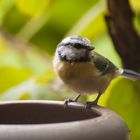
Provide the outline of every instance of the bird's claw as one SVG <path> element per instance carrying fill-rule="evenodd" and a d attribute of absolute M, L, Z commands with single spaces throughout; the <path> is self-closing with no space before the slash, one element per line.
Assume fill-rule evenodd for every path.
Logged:
<path fill-rule="evenodd" d="M 64 108 L 66 108 L 67 107 L 69 103 L 74 102 L 76 102 L 74 100 L 70 99 L 65 99 L 64 102 Z"/>
<path fill-rule="evenodd" d="M 85 107 L 85 109 L 90 109 L 98 104 L 96 103 L 98 102 L 94 101 L 92 102 L 86 102 Z"/>
<path fill-rule="evenodd" d="M 64 108 L 66 108 L 70 102 L 77 102 L 78 98 L 79 100 L 80 94 L 77 95 L 77 96 L 72 99 L 65 99 L 64 104 Z"/>

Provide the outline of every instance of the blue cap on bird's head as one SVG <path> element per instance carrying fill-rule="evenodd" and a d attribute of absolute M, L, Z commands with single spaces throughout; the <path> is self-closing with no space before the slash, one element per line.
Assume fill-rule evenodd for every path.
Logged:
<path fill-rule="evenodd" d="M 82 48 L 86 49 L 90 51 L 96 48 L 92 46 L 91 43 L 87 38 L 75 35 L 76 36 L 70 36 L 65 38 L 61 41 L 62 42 L 57 45 L 59 46 L 63 46 L 61 45 L 65 46 L 69 46 L 70 45 L 78 49 Z"/>

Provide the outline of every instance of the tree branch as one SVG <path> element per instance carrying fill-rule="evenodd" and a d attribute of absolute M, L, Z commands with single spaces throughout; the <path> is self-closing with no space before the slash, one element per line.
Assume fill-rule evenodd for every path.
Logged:
<path fill-rule="evenodd" d="M 135 29 L 133 24 L 133 20 L 134 14 L 131 9 L 129 4 L 128 0 L 108 0 L 108 8 L 110 12 L 108 16 L 107 14 L 105 17 L 108 29 L 108 31 L 111 37 L 114 44 L 115 48 L 121 57 L 123 62 L 124 67 L 138 71 L 140 70 L 140 38 Z"/>

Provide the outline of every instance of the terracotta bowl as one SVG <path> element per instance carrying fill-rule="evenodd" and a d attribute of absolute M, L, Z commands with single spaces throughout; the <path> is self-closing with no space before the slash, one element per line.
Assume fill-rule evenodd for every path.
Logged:
<path fill-rule="evenodd" d="M 10 101 L 6 102 L 0 102 L 0 140 L 129 140 L 129 135 L 128 128 L 120 117 L 115 113 L 108 109 L 96 106 L 91 109 L 86 110 L 83 104 L 77 103 L 72 103 L 66 108 L 64 108 L 64 102 L 60 101 Z"/>

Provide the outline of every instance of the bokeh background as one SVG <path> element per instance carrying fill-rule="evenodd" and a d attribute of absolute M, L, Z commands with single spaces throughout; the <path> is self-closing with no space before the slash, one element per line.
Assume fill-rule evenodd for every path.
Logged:
<path fill-rule="evenodd" d="M 72 97 L 76 94 L 64 85 L 55 74 L 53 70 L 52 62 L 56 46 L 65 36 L 74 35 L 81 35 L 90 39 L 96 48 L 96 51 L 108 58 L 120 68 L 122 65 L 122 61 L 118 54 L 115 50 L 111 39 L 107 31 L 104 15 L 108 12 L 107 5 L 105 0 L 34 0 L 0 0 L 0 101 L 15 100 L 63 100 L 66 98 Z M 115 111 L 125 120 L 130 130 L 131 140 L 140 140 L 140 83 L 120 78 L 116 78 L 111 84 L 104 95 L 100 98 L 99 104 Z M 135 14 L 134 25 L 138 33 L 140 34 L 140 0 L 130 0 L 131 7 Z M 81 98 L 81 101 L 93 100 L 96 96 L 88 96 Z"/>

